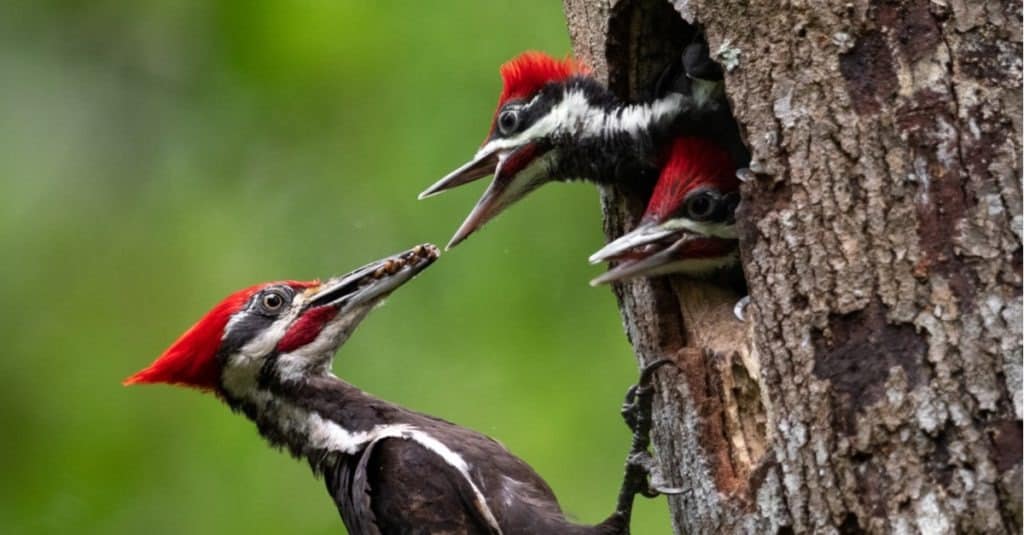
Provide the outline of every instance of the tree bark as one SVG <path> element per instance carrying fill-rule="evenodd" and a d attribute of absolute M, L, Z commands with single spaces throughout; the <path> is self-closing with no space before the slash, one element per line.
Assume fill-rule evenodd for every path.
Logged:
<path fill-rule="evenodd" d="M 687 490 L 668 499 L 675 532 L 1021 532 L 1022 305 L 1021 300 L 1021 3 L 991 0 L 853 0 L 846 2 L 755 0 L 563 0 L 576 54 L 621 97 L 637 100 L 702 27 L 714 56 L 726 69 L 726 92 L 750 150 L 756 179 L 744 184 L 739 215 L 743 271 L 751 300 L 744 323 L 733 318 L 732 307 L 742 294 L 727 283 L 670 278 L 641 280 L 615 286 L 625 328 L 640 363 L 671 356 L 679 371 L 659 371 L 653 441 L 666 484 Z M 645 202 L 642 194 L 607 188 L 601 193 L 608 238 L 634 227 Z"/>

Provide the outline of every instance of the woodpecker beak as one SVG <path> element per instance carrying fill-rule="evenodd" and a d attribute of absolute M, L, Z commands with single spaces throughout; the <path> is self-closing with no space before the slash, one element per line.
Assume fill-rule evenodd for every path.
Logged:
<path fill-rule="evenodd" d="M 620 259 L 630 250 L 654 243 L 674 234 L 676 231 L 667 228 L 663 225 L 652 223 L 645 223 L 628 233 L 609 243 L 589 257 L 589 263 L 595 264 L 607 261 Z"/>
<path fill-rule="evenodd" d="M 554 159 L 549 147 L 533 140 L 512 148 L 494 148 L 495 141 L 485 146 L 474 159 L 446 176 L 419 195 L 419 199 L 423 199 L 491 174 L 495 175 L 492 182 L 447 245 L 445 249 L 451 249 L 518 200 L 550 179 L 550 162 Z"/>
<path fill-rule="evenodd" d="M 684 237 L 672 243 L 669 247 L 650 253 L 645 257 L 631 259 L 625 258 L 616 266 L 605 273 L 591 280 L 590 285 L 595 287 L 602 284 L 630 279 L 647 275 L 653 275 L 657 268 L 673 263 L 676 258 L 676 253 L 681 247 L 687 238 Z M 615 256 L 621 256 L 624 252 Z"/>
<path fill-rule="evenodd" d="M 620 263 L 602 275 L 590 281 L 591 286 L 641 277 L 649 277 L 676 273 L 693 276 L 706 275 L 718 269 L 727 267 L 736 263 L 738 259 L 735 241 L 686 233 L 679 236 L 665 247 L 660 246 L 666 241 L 653 243 L 633 252 L 624 252 L 616 257 L 622 259 Z"/>
<path fill-rule="evenodd" d="M 516 149 L 501 154 L 491 183 L 460 227 L 445 248 L 450 250 L 518 200 L 550 179 L 549 150 L 534 142 L 529 142 Z"/>
<path fill-rule="evenodd" d="M 472 160 L 456 169 L 419 194 L 418 199 L 422 200 L 454 188 L 480 179 L 494 173 L 499 165 L 499 149 L 484 146 Z"/>
<path fill-rule="evenodd" d="M 690 235 L 695 236 L 702 236 L 732 240 L 736 239 L 736 232 L 734 223 L 703 223 L 684 218 L 674 218 L 663 222 L 651 222 L 643 223 L 632 231 L 611 242 L 589 257 L 589 263 L 594 264 L 606 261 L 618 260 L 639 248 L 665 241 L 668 237 L 674 241 Z"/>
<path fill-rule="evenodd" d="M 329 305 L 338 308 L 352 308 L 376 301 L 386 296 L 422 271 L 436 260 L 440 254 L 436 246 L 424 243 L 404 252 L 369 264 L 344 275 L 332 278 L 313 290 L 303 306 L 302 313 Z"/>
<path fill-rule="evenodd" d="M 608 261 L 619 261 L 618 265 L 590 282 L 592 286 L 644 276 L 652 276 L 673 273 L 699 275 L 736 263 L 736 233 L 734 223 L 703 223 L 684 218 L 674 218 L 661 223 L 648 222 L 608 244 L 589 258 L 592 264 Z"/>
<path fill-rule="evenodd" d="M 308 370 L 329 365 L 334 353 L 372 309 L 378 303 L 400 286 L 414 277 L 432 263 L 439 255 L 437 248 L 429 244 L 417 246 L 405 252 L 369 264 L 344 275 L 336 277 L 309 289 L 295 305 L 300 308 L 282 337 L 276 342 L 276 350 L 283 355 L 289 355 L 291 369 Z"/>

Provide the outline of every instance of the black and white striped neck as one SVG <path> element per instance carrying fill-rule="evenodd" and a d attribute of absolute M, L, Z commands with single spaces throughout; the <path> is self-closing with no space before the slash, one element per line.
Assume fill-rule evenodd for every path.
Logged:
<path fill-rule="evenodd" d="M 653 184 L 662 160 L 661 150 L 679 130 L 681 119 L 690 106 L 683 95 L 674 92 L 653 101 L 637 103 L 623 103 L 602 86 L 590 78 L 575 78 L 566 84 L 561 101 L 552 107 L 552 114 L 562 126 L 554 130 L 549 140 L 559 155 L 552 174 L 562 180 L 579 179 L 598 184 Z"/>
<path fill-rule="evenodd" d="M 271 445 L 288 450 L 294 457 L 310 461 L 314 471 L 321 472 L 319 461 L 332 454 L 354 456 L 374 440 L 390 436 L 401 436 L 415 430 L 411 421 L 403 421 L 403 412 L 392 405 L 369 395 L 352 385 L 327 373 L 298 380 L 283 381 L 276 377 L 263 377 L 251 388 L 231 390 L 230 385 L 224 389 L 226 402 L 235 410 L 241 412 L 257 425 L 259 432 Z"/>

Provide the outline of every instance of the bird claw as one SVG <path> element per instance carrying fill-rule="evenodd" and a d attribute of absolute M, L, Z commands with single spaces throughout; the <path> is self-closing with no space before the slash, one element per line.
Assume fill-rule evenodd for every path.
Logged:
<path fill-rule="evenodd" d="M 637 426 L 638 414 L 639 408 L 636 399 L 638 390 L 637 385 L 632 385 L 627 391 L 624 401 L 621 408 L 620 413 L 627 426 L 632 430 Z"/>
<path fill-rule="evenodd" d="M 659 359 L 643 367 L 638 382 L 627 390 L 622 409 L 622 415 L 633 434 L 631 448 L 627 457 L 624 478 L 620 491 L 616 513 L 628 521 L 631 514 L 634 498 L 638 493 L 650 499 L 664 493 L 662 490 L 669 490 L 673 494 L 676 489 L 664 485 L 655 461 L 648 449 L 650 444 L 651 415 L 654 391 L 653 382 L 654 373 L 664 365 L 671 363 L 670 359 Z"/>
<path fill-rule="evenodd" d="M 637 385 L 633 385 L 636 387 L 651 389 L 652 385 L 653 375 L 657 370 L 666 365 L 672 363 L 671 359 L 663 358 L 649 363 L 643 367 Z"/>
<path fill-rule="evenodd" d="M 742 298 L 735 303 L 733 310 L 734 316 L 741 322 L 746 322 L 745 312 L 750 303 L 750 296 L 748 295 Z"/>
<path fill-rule="evenodd" d="M 647 450 L 639 451 L 633 450 L 627 458 L 626 467 L 626 481 L 623 486 L 623 492 L 631 500 L 634 495 L 639 494 L 648 498 L 653 498 L 663 494 L 670 495 L 682 493 L 683 489 L 667 486 L 653 457 Z"/>
<path fill-rule="evenodd" d="M 637 383 L 631 386 L 627 390 L 621 410 L 621 414 L 626 424 L 635 434 L 643 418 L 647 418 L 649 426 L 651 397 L 653 393 L 652 381 L 654 372 L 665 365 L 672 362 L 668 359 L 659 359 L 643 367 Z"/>

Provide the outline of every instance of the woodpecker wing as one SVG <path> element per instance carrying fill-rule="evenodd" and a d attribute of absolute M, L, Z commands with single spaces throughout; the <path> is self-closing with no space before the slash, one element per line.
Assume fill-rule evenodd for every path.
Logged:
<path fill-rule="evenodd" d="M 332 468 L 324 470 L 325 483 L 337 507 L 348 532 L 354 535 L 382 535 L 378 527 L 372 511 L 369 486 L 366 480 L 366 473 L 365 468 L 368 458 L 372 451 L 372 444 L 358 457 L 339 457 L 337 465 Z"/>
<path fill-rule="evenodd" d="M 481 503 L 470 482 L 439 455 L 413 440 L 400 437 L 389 437 L 376 440 L 367 445 L 358 459 L 342 463 L 335 476 L 326 478 L 329 489 L 345 521 L 347 529 L 353 534 L 380 535 L 427 532 L 432 533 L 459 533 L 497 535 L 501 533 L 486 503 Z"/>

